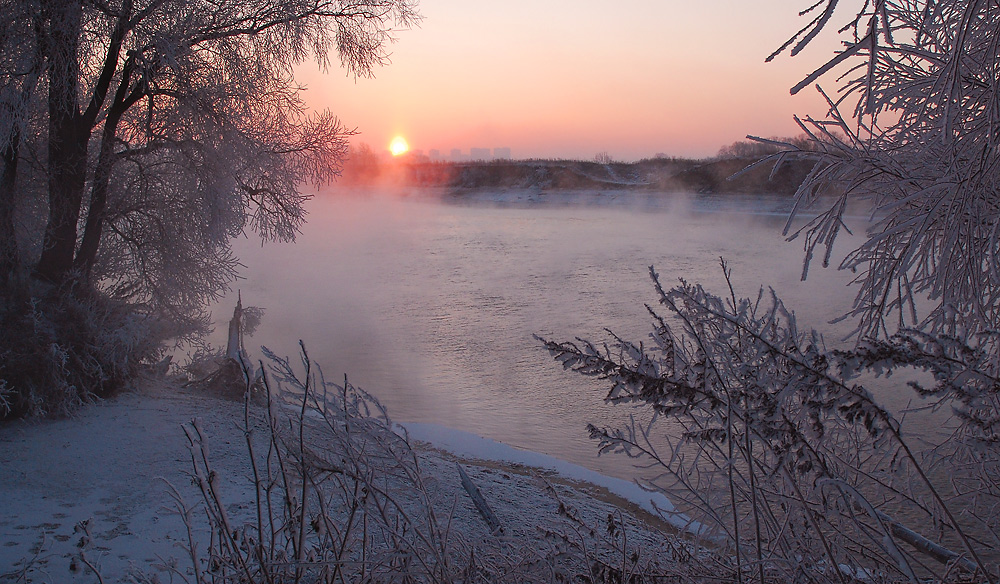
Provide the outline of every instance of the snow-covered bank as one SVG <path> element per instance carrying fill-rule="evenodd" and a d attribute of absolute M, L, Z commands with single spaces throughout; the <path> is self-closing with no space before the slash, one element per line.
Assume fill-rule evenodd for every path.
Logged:
<path fill-rule="evenodd" d="M 238 423 L 243 416 L 236 404 L 161 386 L 146 386 L 141 392 L 125 394 L 115 399 L 85 407 L 70 419 L 12 423 L 0 427 L 0 572 L 0 581 L 17 581 L 23 570 L 26 582 L 94 582 L 94 577 L 77 560 L 85 521 L 90 535 L 86 555 L 98 565 L 109 583 L 123 578 L 133 569 L 143 569 L 160 558 L 181 557 L 183 524 L 173 512 L 166 481 L 174 485 L 193 503 L 196 493 L 186 475 L 191 463 L 181 425 L 197 417 L 211 437 L 214 456 L 227 469 L 238 470 L 247 462 Z"/>
<path fill-rule="evenodd" d="M 11 423 L 0 428 L 0 582 L 95 582 L 95 576 L 78 560 L 82 542 L 86 559 L 100 569 L 105 582 L 126 581 L 131 573 L 153 571 L 152 565 L 176 557 L 185 566 L 185 526 L 176 513 L 167 482 L 174 486 L 189 505 L 201 500 L 188 475 L 191 464 L 182 425 L 196 418 L 207 439 L 210 456 L 231 515 L 239 520 L 248 518 L 254 506 L 241 404 L 215 398 L 165 382 L 147 384 L 141 391 L 84 408 L 75 418 L 53 421 Z M 474 546 L 509 546 L 510 550 L 537 550 L 551 544 L 552 532 L 566 534 L 597 550 L 605 539 L 608 518 L 619 513 L 628 532 L 628 549 L 638 549 L 662 571 L 676 554 L 675 539 L 603 498 L 531 469 L 461 461 L 506 528 L 502 538 L 494 538 L 463 489 L 453 459 L 434 450 L 420 449 L 421 470 L 434 486 L 435 499 L 450 517 L 450 528 Z M 482 460 L 514 462 L 551 468 L 574 480 L 587 480 L 589 472 L 534 453 L 506 453 L 501 445 L 428 426 L 410 425 L 412 438 L 430 441 L 462 458 L 471 455 Z M 455 442 L 467 445 L 465 455 Z"/>
<path fill-rule="evenodd" d="M 522 466 L 551 472 L 563 478 L 600 487 L 654 515 L 660 517 L 679 529 L 697 530 L 697 526 L 686 516 L 677 511 L 669 499 L 661 493 L 648 491 L 633 482 L 605 475 L 545 454 L 523 450 L 470 433 L 432 424 L 403 423 L 411 440 L 420 441 L 469 461 L 487 461 Z"/>

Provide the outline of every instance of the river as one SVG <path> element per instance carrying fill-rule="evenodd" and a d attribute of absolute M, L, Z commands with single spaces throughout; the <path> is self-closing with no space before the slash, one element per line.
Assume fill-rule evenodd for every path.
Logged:
<path fill-rule="evenodd" d="M 560 340 L 605 339 L 605 327 L 638 342 L 651 330 L 644 303 L 657 302 L 647 269 L 653 264 L 668 287 L 680 277 L 726 294 L 719 258 L 728 261 L 739 295 L 755 295 L 760 286 L 773 287 L 799 317 L 800 326 L 816 326 L 827 332 L 828 345 L 835 344 L 850 330 L 846 323 L 833 328 L 825 323 L 848 309 L 852 295 L 846 274 L 814 265 L 806 282 L 800 281 L 803 254 L 801 242 L 786 242 L 780 233 L 789 201 L 774 197 L 721 197 L 660 194 L 578 195 L 539 195 L 535 193 L 483 193 L 457 198 L 425 190 L 393 195 L 343 190 L 322 191 L 309 203 L 309 220 L 295 244 L 264 244 L 249 237 L 235 243 L 245 278 L 236 283 L 245 304 L 266 309 L 261 327 L 244 343 L 254 356 L 262 343 L 278 354 L 294 357 L 301 338 L 330 381 L 348 380 L 378 396 L 396 421 L 428 422 L 470 432 L 520 448 L 542 452 L 621 479 L 636 476 L 632 461 L 616 456 L 597 457 L 595 445 L 587 439 L 585 424 L 617 424 L 626 419 L 631 409 L 604 404 L 604 386 L 561 369 L 532 335 Z M 235 300 L 235 290 L 215 307 L 220 344 Z M 839 243 L 841 256 L 850 242 Z"/>

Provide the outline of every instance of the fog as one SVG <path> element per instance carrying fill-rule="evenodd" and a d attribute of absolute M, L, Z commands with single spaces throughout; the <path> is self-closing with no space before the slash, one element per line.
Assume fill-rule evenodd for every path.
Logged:
<path fill-rule="evenodd" d="M 647 269 L 653 264 L 667 287 L 684 277 L 722 295 L 727 291 L 718 258 L 728 261 L 738 294 L 755 296 L 761 286 L 774 288 L 799 317 L 800 326 L 815 326 L 827 331 L 828 344 L 835 344 L 850 331 L 850 324 L 826 325 L 850 307 L 849 275 L 815 266 L 806 282 L 801 282 L 802 246 L 781 237 L 788 200 L 775 197 L 733 198 L 634 193 L 541 195 L 530 191 L 508 191 L 457 197 L 417 190 L 393 193 L 341 190 L 320 192 L 309 205 L 310 218 L 296 244 L 261 245 L 249 238 L 236 243 L 246 279 L 236 283 L 245 304 L 266 309 L 260 329 L 244 344 L 257 359 L 262 343 L 278 354 L 294 357 L 301 338 L 330 381 L 349 380 L 379 396 L 397 421 L 437 423 L 564 459 L 614 476 L 633 477 L 631 462 L 619 457 L 596 458 L 594 445 L 586 439 L 585 425 L 618 423 L 632 411 L 603 404 L 603 386 L 562 370 L 532 336 L 537 334 L 558 340 L 605 339 L 605 327 L 638 342 L 651 330 L 644 304 L 657 302 Z M 235 302 L 236 289 L 216 307 L 217 343 L 224 343 L 225 324 Z M 842 253 L 848 241 L 837 244 Z"/>

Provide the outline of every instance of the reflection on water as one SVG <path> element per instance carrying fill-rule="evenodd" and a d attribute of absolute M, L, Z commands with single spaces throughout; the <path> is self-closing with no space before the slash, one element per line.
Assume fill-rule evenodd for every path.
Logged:
<path fill-rule="evenodd" d="M 311 203 L 309 221 L 296 244 L 263 246 L 247 239 L 236 244 L 247 280 L 238 283 L 245 303 L 266 308 L 264 322 L 246 347 L 264 344 L 280 355 L 293 355 L 301 338 L 332 381 L 347 373 L 351 382 L 378 395 L 396 420 L 437 423 L 558 457 L 623 479 L 635 475 L 630 462 L 620 457 L 596 457 L 594 445 L 586 439 L 585 424 L 609 425 L 627 419 L 630 409 L 605 406 L 601 385 L 562 370 L 532 337 L 536 334 L 565 341 L 579 336 L 600 340 L 605 326 L 632 340 L 643 340 L 650 329 L 644 303 L 656 301 L 647 270 L 653 264 L 667 286 L 679 278 L 700 282 L 720 293 L 725 290 L 718 258 L 727 258 L 739 293 L 755 296 L 759 286 L 772 286 L 796 312 L 802 325 L 827 329 L 828 344 L 847 333 L 848 324 L 834 330 L 823 324 L 848 309 L 851 297 L 846 274 L 814 268 L 807 282 L 800 282 L 802 245 L 784 242 L 780 232 L 784 220 L 771 200 L 728 211 L 725 202 L 665 199 L 669 204 L 567 206 L 510 204 L 453 204 L 424 197 L 408 198 L 337 193 L 323 193 Z M 220 322 L 228 317 L 236 291 L 214 311 Z"/>

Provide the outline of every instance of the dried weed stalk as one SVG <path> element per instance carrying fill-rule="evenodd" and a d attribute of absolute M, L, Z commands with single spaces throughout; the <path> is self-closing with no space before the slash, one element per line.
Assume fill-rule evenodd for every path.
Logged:
<path fill-rule="evenodd" d="M 200 491 L 211 534 L 207 549 L 199 550 L 192 508 L 174 497 L 189 529 L 188 549 L 194 575 L 186 574 L 176 566 L 160 566 L 181 579 L 199 584 L 223 582 L 453 582 L 468 566 L 458 560 L 471 557 L 462 540 L 449 529 L 450 516 L 439 517 L 421 472 L 418 458 L 405 436 L 396 432 L 384 408 L 369 394 L 345 381 L 343 385 L 328 383 L 302 347 L 302 371 L 298 373 L 288 361 L 265 350 L 270 362 L 270 374 L 264 377 L 268 390 L 268 404 L 261 413 L 246 400 L 244 426 L 255 504 L 247 517 L 236 517 L 220 492 L 220 479 L 208 455 L 205 436 L 197 420 L 185 427 L 190 445 L 194 481 Z"/>

